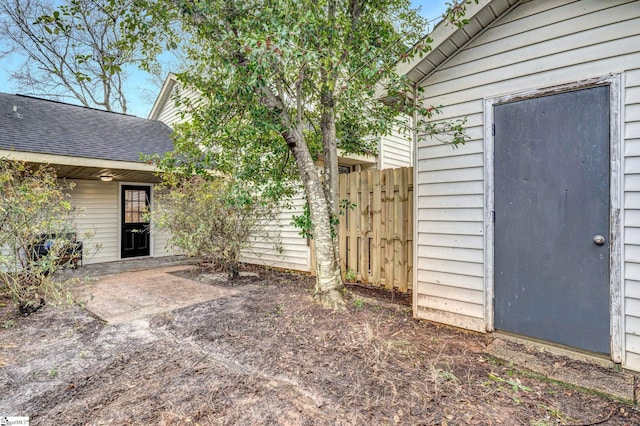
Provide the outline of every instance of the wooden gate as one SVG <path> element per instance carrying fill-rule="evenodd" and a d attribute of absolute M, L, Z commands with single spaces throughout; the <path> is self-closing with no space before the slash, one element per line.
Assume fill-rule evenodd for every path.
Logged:
<path fill-rule="evenodd" d="M 339 183 L 341 204 L 345 207 L 341 216 L 338 232 L 343 279 L 350 281 L 355 280 L 364 284 L 398 290 L 404 292 L 412 289 L 413 263 L 413 167 L 381 170 L 369 170 L 361 172 L 340 175 Z"/>

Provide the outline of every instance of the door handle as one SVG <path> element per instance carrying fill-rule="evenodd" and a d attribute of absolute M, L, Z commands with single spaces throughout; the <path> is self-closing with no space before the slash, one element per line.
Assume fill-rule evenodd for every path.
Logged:
<path fill-rule="evenodd" d="M 597 245 L 604 245 L 605 241 L 605 240 L 604 236 L 600 235 L 595 235 L 593 238 L 593 242 Z"/>

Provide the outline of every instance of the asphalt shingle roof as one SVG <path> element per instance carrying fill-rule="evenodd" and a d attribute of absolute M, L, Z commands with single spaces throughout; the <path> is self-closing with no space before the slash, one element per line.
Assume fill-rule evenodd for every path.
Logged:
<path fill-rule="evenodd" d="M 118 113 L 110 112 L 27 96 L 0 93 L 0 149 L 98 159 L 141 162 L 140 155 L 161 154 L 172 150 L 171 129 L 165 124 L 161 122 Z"/>

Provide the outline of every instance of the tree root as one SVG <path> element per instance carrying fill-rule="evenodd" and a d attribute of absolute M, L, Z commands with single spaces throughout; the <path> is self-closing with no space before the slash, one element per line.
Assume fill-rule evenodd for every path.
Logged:
<path fill-rule="evenodd" d="M 346 310 L 346 303 L 343 296 L 341 291 L 337 289 L 330 289 L 323 292 L 316 290 L 313 296 L 313 300 L 321 305 L 325 308 L 334 310 L 335 311 L 342 311 Z"/>

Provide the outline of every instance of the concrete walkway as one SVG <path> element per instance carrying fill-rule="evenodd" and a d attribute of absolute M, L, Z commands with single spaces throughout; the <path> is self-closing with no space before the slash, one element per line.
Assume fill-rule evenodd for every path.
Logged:
<path fill-rule="evenodd" d="M 96 280 L 86 279 L 76 288 L 76 298 L 86 303 L 86 309 L 105 321 L 113 324 L 138 319 L 192 305 L 236 294 L 239 290 L 217 286 L 213 286 L 177 276 L 172 273 L 191 269 L 192 265 L 178 265 L 151 269 L 135 270 L 99 276 Z"/>

